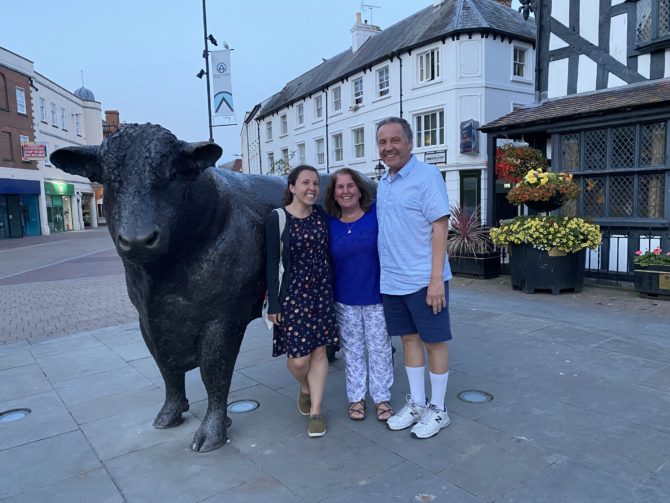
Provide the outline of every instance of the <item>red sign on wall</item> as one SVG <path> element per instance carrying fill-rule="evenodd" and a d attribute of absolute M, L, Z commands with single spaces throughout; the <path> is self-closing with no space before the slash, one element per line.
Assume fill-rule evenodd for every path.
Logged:
<path fill-rule="evenodd" d="M 27 142 L 27 143 L 21 143 L 22 159 L 24 161 L 43 160 L 47 159 L 47 148 L 46 144 L 40 143 L 33 143 Z"/>

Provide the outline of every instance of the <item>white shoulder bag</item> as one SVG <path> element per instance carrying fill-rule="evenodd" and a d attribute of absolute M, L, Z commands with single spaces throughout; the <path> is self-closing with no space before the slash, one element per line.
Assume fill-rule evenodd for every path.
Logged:
<path fill-rule="evenodd" d="M 278 208 L 273 210 L 278 216 L 279 240 L 279 255 L 278 278 L 278 291 L 280 293 L 284 271 L 283 260 L 282 262 L 283 242 L 281 237 L 286 225 L 286 215 L 283 208 Z M 267 291 L 266 293 L 262 310 L 262 317 L 268 329 L 273 331 L 274 324 L 268 319 L 268 311 L 269 303 Z"/>

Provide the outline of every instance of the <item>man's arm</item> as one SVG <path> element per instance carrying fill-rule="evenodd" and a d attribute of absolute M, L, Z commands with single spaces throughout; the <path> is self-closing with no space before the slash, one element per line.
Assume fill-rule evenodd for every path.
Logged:
<path fill-rule="evenodd" d="M 447 307 L 445 292 L 443 275 L 446 256 L 446 243 L 447 243 L 449 215 L 446 215 L 432 222 L 432 231 L 431 246 L 432 250 L 431 273 L 430 281 L 427 291 L 427 297 L 426 301 L 429 306 L 432 306 L 434 314 L 439 313 L 442 309 Z"/>

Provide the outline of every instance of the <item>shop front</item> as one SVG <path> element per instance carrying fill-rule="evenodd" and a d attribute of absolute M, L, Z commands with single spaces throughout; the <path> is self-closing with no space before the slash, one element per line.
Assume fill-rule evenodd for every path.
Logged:
<path fill-rule="evenodd" d="M 44 181 L 47 217 L 50 232 L 54 233 L 73 230 L 73 213 L 74 185 L 69 183 L 53 181 Z"/>
<path fill-rule="evenodd" d="M 17 238 L 28 236 L 40 235 L 39 196 L 40 192 L 40 182 L 32 180 L 0 179 L 0 239 Z"/>

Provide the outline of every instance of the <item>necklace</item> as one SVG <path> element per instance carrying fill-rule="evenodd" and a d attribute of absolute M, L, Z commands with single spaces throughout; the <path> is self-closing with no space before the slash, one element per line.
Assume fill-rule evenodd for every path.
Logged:
<path fill-rule="evenodd" d="M 349 222 L 344 221 L 341 217 L 342 224 L 343 223 L 346 225 L 347 229 L 347 234 L 350 235 L 355 224 L 364 214 L 364 212 L 363 211 L 359 209 L 359 210 L 361 214 L 359 215 L 354 216 L 353 220 Z"/>

